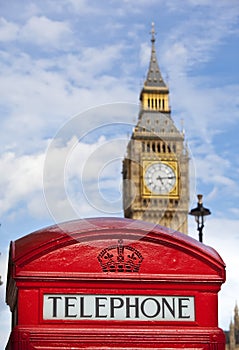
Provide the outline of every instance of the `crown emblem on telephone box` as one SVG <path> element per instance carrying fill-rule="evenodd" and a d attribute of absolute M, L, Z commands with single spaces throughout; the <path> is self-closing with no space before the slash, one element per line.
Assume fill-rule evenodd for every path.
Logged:
<path fill-rule="evenodd" d="M 109 247 L 102 250 L 98 256 L 98 260 L 100 263 L 103 272 L 139 272 L 140 267 L 143 260 L 142 254 L 136 249 L 128 245 L 124 245 L 122 239 L 119 239 L 117 245 L 113 245 Z"/>

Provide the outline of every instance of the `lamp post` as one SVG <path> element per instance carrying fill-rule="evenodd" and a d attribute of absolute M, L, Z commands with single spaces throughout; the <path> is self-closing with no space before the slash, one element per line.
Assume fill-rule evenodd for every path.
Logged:
<path fill-rule="evenodd" d="M 211 214 L 210 210 L 206 208 L 203 207 L 203 205 L 202 201 L 203 195 L 202 194 L 198 194 L 197 196 L 198 198 L 198 202 L 197 207 L 192 209 L 189 213 L 189 215 L 193 215 L 195 218 L 196 223 L 197 221 L 197 229 L 199 233 L 199 241 L 202 242 L 203 242 L 203 236 L 204 220 L 204 216 L 207 216 Z"/>

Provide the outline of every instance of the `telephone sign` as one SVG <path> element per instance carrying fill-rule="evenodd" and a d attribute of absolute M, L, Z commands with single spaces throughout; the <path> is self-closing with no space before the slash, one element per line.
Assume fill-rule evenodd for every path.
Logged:
<path fill-rule="evenodd" d="M 139 321 L 143 320 L 186 321 L 195 321 L 194 314 L 194 297 L 182 296 L 149 296 L 115 295 L 80 295 L 82 294 L 76 295 L 70 294 L 66 295 L 54 294 L 56 295 L 46 294 L 44 296 L 43 311 L 43 319 L 48 320 L 60 319 L 63 320 L 78 320 L 82 319 L 87 320 L 89 319 L 94 320 L 130 320 Z"/>

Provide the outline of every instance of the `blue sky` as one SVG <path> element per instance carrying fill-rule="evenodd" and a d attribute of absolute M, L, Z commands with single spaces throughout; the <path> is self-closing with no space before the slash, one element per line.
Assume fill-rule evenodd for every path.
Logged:
<path fill-rule="evenodd" d="M 155 21 L 157 55 L 162 74 L 169 85 L 172 117 L 180 130 L 182 119 L 191 155 L 192 170 L 191 179 L 191 207 L 196 206 L 196 193 L 204 193 L 204 205 L 213 211 L 206 224 L 204 242 L 216 248 L 227 264 L 227 282 L 220 293 L 219 322 L 221 327 L 228 328 L 236 298 L 239 302 L 238 256 L 239 230 L 239 158 L 237 153 L 239 148 L 238 132 L 239 128 L 239 0 L 221 0 L 216 2 L 201 0 L 168 1 L 154 0 L 91 1 L 77 0 L 11 0 L 0 2 L 0 113 L 1 117 L 0 190 L 1 233 L 0 250 L 1 274 L 5 282 L 8 247 L 10 241 L 49 224 L 77 217 L 122 215 L 121 192 L 121 162 L 132 126 L 136 123 L 139 103 L 139 94 L 145 78 L 149 63 L 151 22 Z M 5 301 L 5 284 L 0 289 L 0 317 L 1 349 L 6 343 L 10 325 L 10 316 Z M 190 235 L 196 238 L 195 223 L 189 218 Z M 92 196 L 97 190 L 98 196 Z"/>

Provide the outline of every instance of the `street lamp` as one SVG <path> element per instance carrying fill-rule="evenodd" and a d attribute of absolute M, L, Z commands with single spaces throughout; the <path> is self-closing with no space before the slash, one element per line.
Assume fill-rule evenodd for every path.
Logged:
<path fill-rule="evenodd" d="M 210 215 L 211 213 L 209 209 L 203 207 L 203 205 L 202 201 L 203 195 L 201 194 L 199 194 L 197 195 L 198 199 L 198 204 L 196 208 L 192 209 L 189 213 L 189 215 L 193 215 L 195 218 L 196 223 L 197 221 L 197 229 L 199 233 L 199 241 L 202 242 L 203 242 L 203 234 L 204 220 L 204 216 Z"/>

